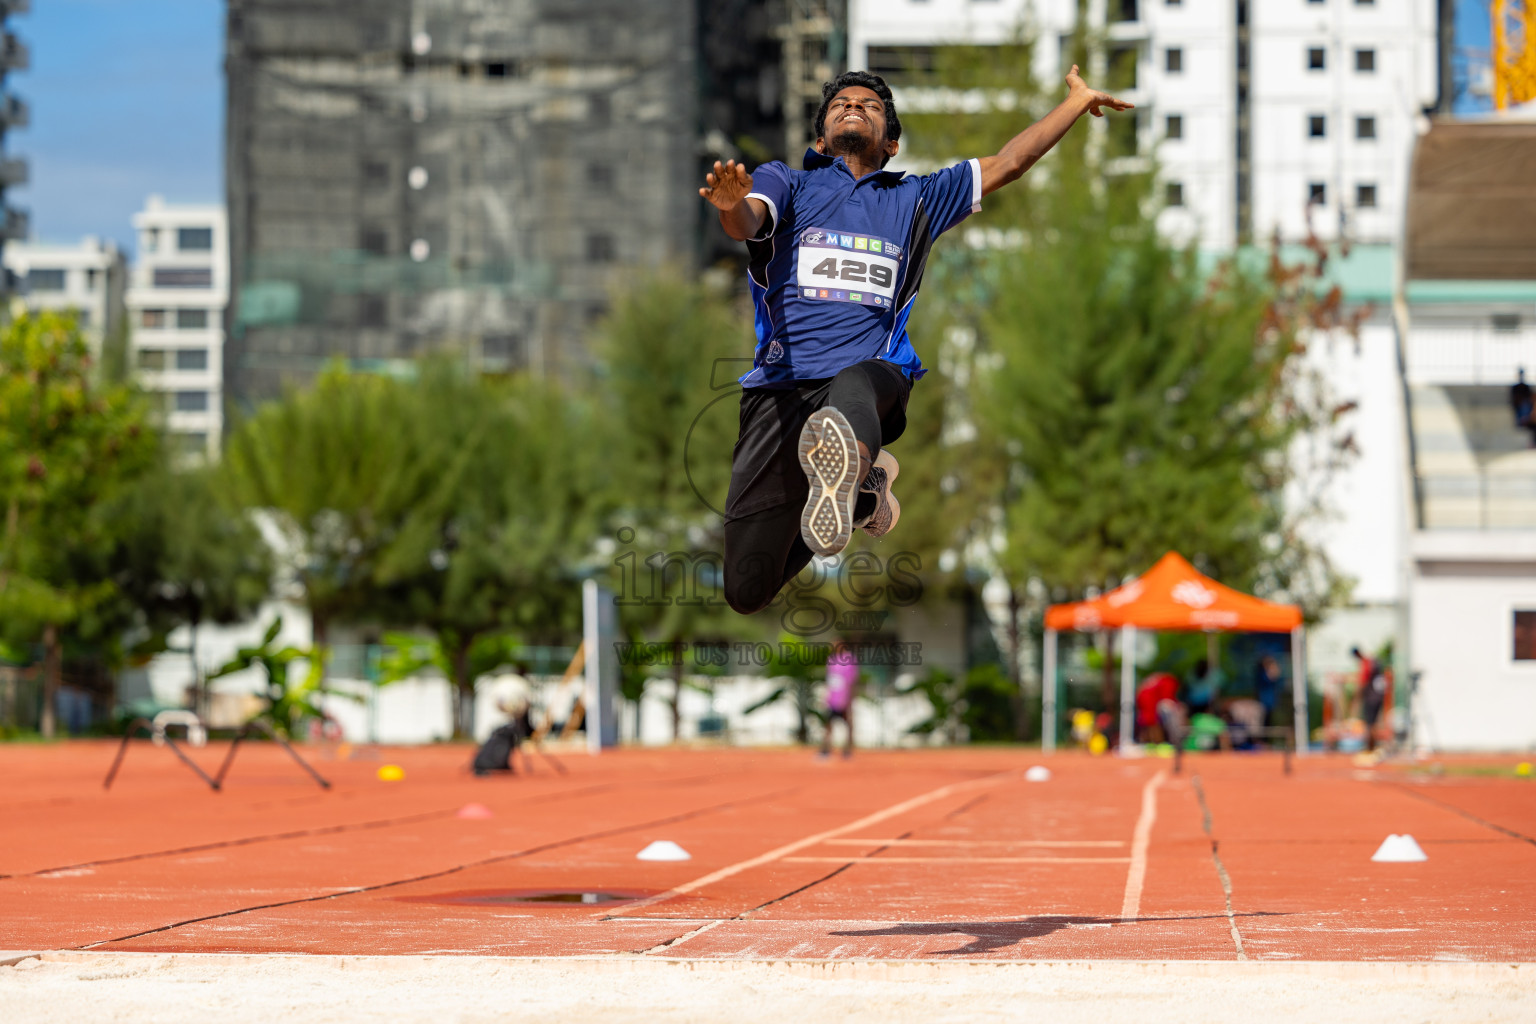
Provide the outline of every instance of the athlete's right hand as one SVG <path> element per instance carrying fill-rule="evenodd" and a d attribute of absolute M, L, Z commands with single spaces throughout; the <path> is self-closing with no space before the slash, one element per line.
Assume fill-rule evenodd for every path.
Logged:
<path fill-rule="evenodd" d="M 698 190 L 701 196 L 722 211 L 729 211 L 738 206 L 751 190 L 753 179 L 744 166 L 733 160 L 723 162 L 716 160 L 712 172 L 706 174 L 706 186 Z"/>

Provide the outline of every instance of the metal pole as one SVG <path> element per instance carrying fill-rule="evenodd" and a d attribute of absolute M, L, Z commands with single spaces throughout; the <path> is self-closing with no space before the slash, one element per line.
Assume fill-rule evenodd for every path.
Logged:
<path fill-rule="evenodd" d="M 1307 685 L 1305 658 L 1305 627 L 1299 626 L 1291 631 L 1293 705 L 1294 712 L 1293 733 L 1297 757 L 1306 756 L 1309 744 Z"/>
<path fill-rule="evenodd" d="M 1135 651 L 1136 629 L 1134 625 L 1127 624 L 1121 627 L 1121 658 L 1120 743 L 1122 752 L 1128 750 L 1134 742 Z"/>
<path fill-rule="evenodd" d="M 1042 749 L 1045 754 L 1054 752 L 1056 744 L 1057 713 L 1056 709 L 1057 685 L 1057 647 L 1058 639 L 1056 630 L 1048 628 L 1044 632 L 1044 647 L 1042 677 Z"/>

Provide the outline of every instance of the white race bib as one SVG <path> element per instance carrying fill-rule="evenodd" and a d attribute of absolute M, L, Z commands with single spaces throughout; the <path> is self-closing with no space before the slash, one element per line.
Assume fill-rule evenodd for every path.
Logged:
<path fill-rule="evenodd" d="M 898 245 L 872 236 L 845 233 L 810 227 L 801 233 L 799 241 L 796 284 L 801 296 L 808 299 L 851 302 L 885 308 L 892 307 L 900 269 L 901 250 Z"/>

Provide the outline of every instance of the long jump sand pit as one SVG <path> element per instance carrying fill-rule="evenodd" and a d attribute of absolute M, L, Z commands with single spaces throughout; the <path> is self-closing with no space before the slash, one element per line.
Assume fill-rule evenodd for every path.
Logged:
<path fill-rule="evenodd" d="M 246 956 L 195 954 L 52 954 L 7 972 L 0 986 L 10 1020 L 37 1024 L 86 1020 L 151 1020 L 168 1024 L 199 1024 L 212 1019 L 311 1023 L 365 1018 L 404 1022 L 636 1022 L 727 1021 L 748 1024 L 801 1020 L 953 1023 L 1038 1019 L 1073 1024 L 1129 1019 L 1147 1024 L 1196 1024 L 1252 1018 L 1371 1023 L 1528 1021 L 1532 1010 L 1531 966 L 1476 964 L 1286 964 L 1175 962 L 952 963 L 873 961 L 664 960 L 632 958 L 573 958 Z"/>
<path fill-rule="evenodd" d="M 800 1011 L 882 1020 L 1006 1019 L 1049 1009 L 1053 1019 L 1216 1020 L 1258 1012 L 1294 1019 L 1536 1020 L 1536 787 L 1495 762 L 1450 761 L 1438 776 L 1405 765 L 1362 771 L 1345 758 L 1303 758 L 1288 777 L 1274 755 L 1192 756 L 1177 776 L 1169 763 L 999 749 L 866 752 L 824 763 L 801 751 L 641 750 L 534 758 L 532 775 L 477 779 L 466 771 L 469 747 L 304 750 L 333 785 L 324 791 L 270 744 L 242 748 L 222 792 L 214 793 L 167 751 L 135 742 L 111 790 L 101 788 L 115 746 L 84 742 L 0 748 L 0 951 L 0 1003 L 13 1021 L 91 1017 L 184 1020 L 327 1020 L 376 1015 L 398 1020 L 490 1020 L 535 1013 L 541 1020 L 772 1020 Z M 1429 856 L 1423 863 L 1373 864 L 1371 854 L 1390 833 L 1411 833 Z M 653 841 L 678 843 L 690 860 L 644 862 L 635 855 Z M 191 754 L 212 771 L 225 751 L 214 745 Z M 1051 780 L 1027 782 L 1024 769 L 1043 762 Z M 403 779 L 381 781 L 381 765 L 400 765 Z"/>

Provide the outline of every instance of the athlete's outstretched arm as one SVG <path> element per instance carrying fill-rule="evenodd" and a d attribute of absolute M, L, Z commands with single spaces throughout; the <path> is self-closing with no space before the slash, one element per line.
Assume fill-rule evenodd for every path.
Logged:
<path fill-rule="evenodd" d="M 720 223 L 730 237 L 739 241 L 755 237 L 761 230 L 767 214 L 767 206 L 761 200 L 748 197 L 753 181 L 745 166 L 728 159 L 724 164 L 717 160 L 711 173 L 706 174 L 706 187 L 700 188 L 699 194 L 719 209 Z"/>
<path fill-rule="evenodd" d="M 1119 100 L 1106 93 L 1089 87 L 1079 75 L 1078 66 L 1074 64 L 1066 78 L 1069 91 L 1067 98 L 1040 120 L 1013 138 L 994 156 L 980 158 L 982 193 L 986 195 L 1019 178 L 1061 139 L 1085 111 L 1101 118 L 1103 108 L 1121 111 L 1132 109 L 1133 105 Z"/>

